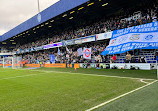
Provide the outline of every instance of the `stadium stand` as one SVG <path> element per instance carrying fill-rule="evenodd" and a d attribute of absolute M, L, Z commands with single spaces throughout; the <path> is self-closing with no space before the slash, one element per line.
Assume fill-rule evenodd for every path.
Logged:
<path fill-rule="evenodd" d="M 114 10 L 114 12 L 110 12 L 109 11 L 108 16 L 102 15 L 95 16 L 93 20 L 87 19 L 84 22 L 84 19 L 79 21 L 76 25 L 73 25 L 68 22 L 66 27 L 60 26 L 55 29 L 58 31 L 49 31 L 49 29 L 46 29 L 43 31 L 38 31 L 39 27 L 35 28 L 33 28 L 33 30 L 35 34 L 34 36 L 39 36 L 29 40 L 24 38 L 23 41 L 19 41 L 19 39 L 15 40 L 17 41 L 15 48 L 11 48 L 14 52 L 32 48 L 34 48 L 46 45 L 64 41 L 93 35 L 103 33 L 110 32 L 110 31 L 122 29 L 153 22 L 157 22 L 158 7 L 155 1 L 156 0 L 150 1 L 145 1 L 146 3 L 145 4 L 138 0 L 140 4 L 133 6 L 129 7 L 127 6 L 123 8 L 120 8 L 119 11 Z M 62 47 L 60 48 L 61 52 L 60 56 L 58 53 L 59 49 L 55 48 L 56 49 L 50 49 L 33 52 L 27 52 L 22 54 L 23 58 L 23 60 L 30 64 L 31 63 L 35 63 L 39 64 L 40 62 L 45 63 L 51 63 L 50 60 L 49 55 L 54 53 L 56 57 L 55 60 L 56 63 L 82 63 L 86 62 L 91 63 L 107 63 L 114 62 L 113 60 L 113 56 L 108 55 L 104 56 L 99 55 L 101 54 L 101 53 L 106 47 L 109 43 L 109 39 L 107 40 L 97 41 L 93 43 L 85 43 L 76 45 L 68 46 L 69 51 L 65 51 L 67 47 Z M 137 62 L 142 62 L 140 57 L 144 56 L 145 62 L 150 63 L 154 63 L 157 58 L 156 50 L 154 50 L 154 52 L 150 50 L 145 51 L 143 50 L 137 50 L 135 51 L 130 51 L 132 57 L 136 59 L 132 62 L 139 63 Z M 85 60 L 82 56 L 78 56 L 77 49 L 81 47 L 92 47 L 92 59 L 90 60 Z M 126 55 L 125 53 L 123 54 L 117 54 L 115 63 L 124 63 L 125 61 Z M 100 4 L 100 1 L 94 0 L 95 1 L 90 3 L 93 3 Z M 87 17 L 90 15 L 85 15 L 87 14 L 89 10 L 84 10 L 86 11 L 84 15 Z M 103 3 L 107 3 L 102 5 L 110 5 L 106 2 Z M 68 21 L 62 21 L 61 23 L 66 24 L 64 23 Z M 52 23 L 55 21 L 51 19 Z M 50 33 L 46 34 L 48 31 Z M 46 30 L 47 30 L 45 33 L 44 32 Z M 93 8 L 96 9 L 96 7 Z M 125 5 L 120 5 L 123 6 Z M 57 29 L 60 28 L 62 29 Z"/>

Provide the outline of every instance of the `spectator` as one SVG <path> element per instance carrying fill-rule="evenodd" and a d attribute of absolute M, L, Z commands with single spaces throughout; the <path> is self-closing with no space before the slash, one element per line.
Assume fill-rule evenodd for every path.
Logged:
<path fill-rule="evenodd" d="M 128 51 L 127 54 L 125 58 L 125 63 L 130 63 L 131 59 L 131 55 Z"/>

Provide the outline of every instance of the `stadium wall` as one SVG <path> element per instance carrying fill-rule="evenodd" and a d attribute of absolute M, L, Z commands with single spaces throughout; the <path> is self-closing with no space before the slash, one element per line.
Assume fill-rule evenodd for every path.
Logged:
<path fill-rule="evenodd" d="M 40 13 L 42 17 L 41 21 L 39 22 L 37 18 L 38 14 L 33 17 L 30 19 L 19 25 L 11 30 L 0 37 L 0 42 L 1 42 L 10 38 L 18 34 L 30 29 L 31 28 L 32 28 L 42 23 L 47 21 L 48 20 L 61 14 L 78 6 L 87 2 L 88 1 L 90 0 L 60 0 L 60 1 L 53 5 L 48 8 Z"/>

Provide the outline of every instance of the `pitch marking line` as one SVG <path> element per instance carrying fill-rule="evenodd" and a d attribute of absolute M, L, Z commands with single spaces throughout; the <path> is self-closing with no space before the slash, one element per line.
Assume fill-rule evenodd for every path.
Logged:
<path fill-rule="evenodd" d="M 151 85 L 155 83 L 156 82 L 158 81 L 156 80 L 152 82 L 147 84 L 148 85 L 145 85 L 136 89 L 121 95 L 117 97 L 105 102 L 91 108 L 86 110 L 87 111 L 91 111 L 96 109 L 107 104 L 116 100 L 123 97 L 135 92 L 146 87 Z"/>
<path fill-rule="evenodd" d="M 5 80 L 9 79 L 20 78 L 24 77 L 33 76 L 38 75 L 36 74 L 32 74 L 30 75 L 18 76 L 5 78 L 0 78 L 0 80 Z"/>
<path fill-rule="evenodd" d="M 108 77 L 121 78 L 123 78 L 127 79 L 125 78 L 132 79 L 139 79 L 142 80 L 140 79 L 145 80 L 156 80 L 154 79 L 150 79 L 142 78 L 138 78 L 128 77 L 114 76 L 103 75 L 91 74 L 79 73 L 65 72 L 55 71 L 51 71 L 37 70 L 30 70 L 32 71 L 46 72 L 49 73 L 53 72 L 58 73 L 62 73 L 75 74 L 82 75 L 91 76 L 95 76 Z M 27 70 L 25 69 L 18 69 L 21 70 Z M 31 69 L 27 69 L 29 70 Z M 17 70 L 17 69 L 16 68 L 16 70 Z"/>
<path fill-rule="evenodd" d="M 147 84 L 151 82 L 147 82 L 142 79 L 140 79 L 140 82 Z"/>
<path fill-rule="evenodd" d="M 32 74 L 20 76 L 11 77 L 5 78 L 0 78 L 0 80 L 5 80 L 10 79 L 21 78 L 25 77 L 34 76 L 45 74 L 46 73 L 42 73 L 38 74 Z"/>

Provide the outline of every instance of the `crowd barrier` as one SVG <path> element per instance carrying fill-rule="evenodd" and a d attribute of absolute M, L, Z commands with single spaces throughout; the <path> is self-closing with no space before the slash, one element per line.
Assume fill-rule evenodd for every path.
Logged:
<path fill-rule="evenodd" d="M 65 64 L 57 63 L 55 64 L 25 64 L 24 66 L 29 67 L 49 67 L 52 68 L 50 67 L 55 68 L 79 68 L 79 64 L 75 63 L 77 64 Z M 21 66 L 21 67 L 24 65 L 20 64 L 16 64 L 13 66 Z M 5 66 L 12 66 L 12 64 L 5 64 Z M 3 64 L 0 64 L 0 66 L 3 66 Z"/>
<path fill-rule="evenodd" d="M 95 68 L 110 69 L 131 69 L 131 67 L 133 67 L 137 68 L 141 70 L 148 70 L 157 69 L 157 65 L 158 67 L 157 63 L 83 63 L 67 64 L 58 63 L 54 64 L 26 64 L 23 66 L 30 67 L 38 67 L 38 68 L 42 67 L 57 68 Z M 21 67 L 24 65 L 20 64 L 16 64 L 13 66 L 21 66 Z M 5 64 L 5 66 L 12 66 L 12 64 Z M 0 66 L 3 66 L 3 64 L 0 64 Z"/>

